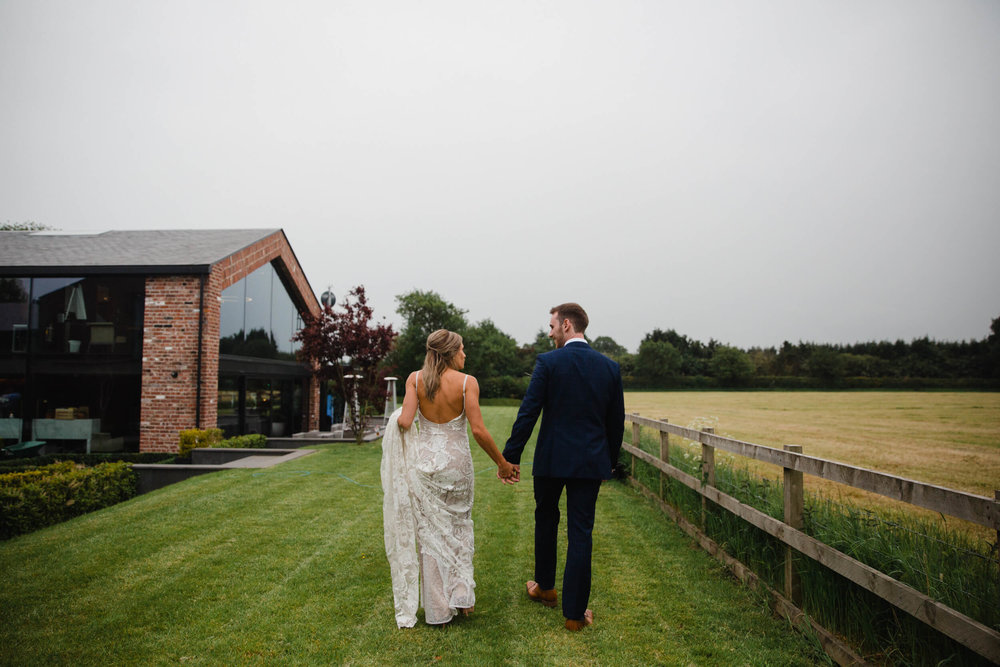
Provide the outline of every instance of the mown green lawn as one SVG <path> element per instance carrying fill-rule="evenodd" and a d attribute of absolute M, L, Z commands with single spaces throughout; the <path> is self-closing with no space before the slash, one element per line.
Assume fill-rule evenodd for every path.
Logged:
<path fill-rule="evenodd" d="M 500 484 L 487 457 L 473 445 L 478 478 L 475 503 L 477 607 L 474 617 L 457 619 L 448 627 L 395 628 L 389 573 L 382 542 L 379 445 L 326 444 L 314 455 L 266 470 L 231 470 L 202 476 L 0 545 L 0 664 L 18 665 L 175 664 L 519 664 L 810 665 L 826 660 L 815 645 L 769 614 L 764 602 L 739 584 L 637 493 L 619 483 L 606 483 L 600 495 L 595 535 L 593 607 L 597 623 L 576 635 L 563 630 L 561 613 L 527 601 L 522 583 L 532 575 L 532 498 L 530 476 L 513 488 Z M 502 446 L 517 409 L 485 407 L 487 424 Z"/>

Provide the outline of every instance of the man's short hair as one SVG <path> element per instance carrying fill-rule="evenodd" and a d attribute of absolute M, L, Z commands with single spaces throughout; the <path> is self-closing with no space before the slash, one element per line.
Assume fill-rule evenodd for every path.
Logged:
<path fill-rule="evenodd" d="M 560 322 L 565 319 L 568 319 L 577 333 L 583 334 L 589 323 L 589 319 L 583 308 L 578 303 L 569 302 L 555 306 L 550 310 L 550 314 L 555 314 Z"/>

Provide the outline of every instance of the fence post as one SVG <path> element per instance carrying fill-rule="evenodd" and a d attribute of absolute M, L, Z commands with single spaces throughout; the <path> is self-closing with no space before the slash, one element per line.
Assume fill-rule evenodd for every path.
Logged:
<path fill-rule="evenodd" d="M 715 475 L 715 461 L 714 452 L 715 448 L 702 442 L 702 486 L 708 485 L 714 487 L 716 482 Z M 701 514 L 701 527 L 704 532 L 706 528 L 707 504 L 707 499 L 702 495 L 701 500 L 702 509 Z M 702 432 L 710 434 L 714 434 L 714 427 L 702 427 Z"/>
<path fill-rule="evenodd" d="M 640 425 L 634 421 L 632 423 L 632 446 L 640 450 Z M 632 455 L 631 462 L 631 475 L 634 480 L 635 478 L 635 463 L 636 457 Z M 639 416 L 639 413 L 631 413 L 635 416 Z"/>
<path fill-rule="evenodd" d="M 1000 529 L 997 529 L 997 539 L 996 543 L 997 547 L 998 574 L 998 578 L 997 582 L 998 586 L 998 594 L 1000 594 Z M 998 509 L 1000 509 L 1000 490 L 995 490 L 995 501 Z"/>
<path fill-rule="evenodd" d="M 802 472 L 787 467 L 783 469 L 784 497 L 784 522 L 797 530 L 802 530 L 804 523 L 804 477 Z M 802 599 L 801 584 L 799 575 L 793 561 L 795 550 L 786 543 L 785 548 L 784 569 L 784 588 L 785 596 L 797 606 L 801 606 Z M 785 445 L 783 450 L 793 453 L 802 453 L 802 445 Z"/>
<path fill-rule="evenodd" d="M 664 463 L 669 463 L 669 433 L 660 429 L 659 433 L 660 439 L 660 458 Z M 667 489 L 669 484 L 669 477 L 661 471 L 660 474 L 660 481 L 659 496 L 662 500 L 665 496 L 665 489 Z M 661 418 L 662 422 L 667 423 L 669 419 Z"/>

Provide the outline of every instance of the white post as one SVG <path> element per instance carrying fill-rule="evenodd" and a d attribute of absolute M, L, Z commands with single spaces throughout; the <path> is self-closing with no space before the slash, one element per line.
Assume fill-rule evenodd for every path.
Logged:
<path fill-rule="evenodd" d="M 396 385 L 397 377 L 386 377 L 387 385 L 387 393 L 385 407 L 384 416 L 387 420 L 397 408 Z"/>

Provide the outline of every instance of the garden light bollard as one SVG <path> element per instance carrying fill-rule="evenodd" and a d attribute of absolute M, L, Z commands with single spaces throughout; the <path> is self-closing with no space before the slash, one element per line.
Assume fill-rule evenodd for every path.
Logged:
<path fill-rule="evenodd" d="M 804 477 L 803 473 L 786 466 L 783 470 L 784 496 L 784 522 L 793 528 L 801 531 L 804 525 Z M 786 543 L 784 559 L 784 595 L 797 606 L 801 606 L 802 600 L 801 583 L 799 575 L 794 565 L 794 558 L 795 550 Z M 802 445 L 785 445 L 783 450 L 797 454 L 802 454 Z"/>

